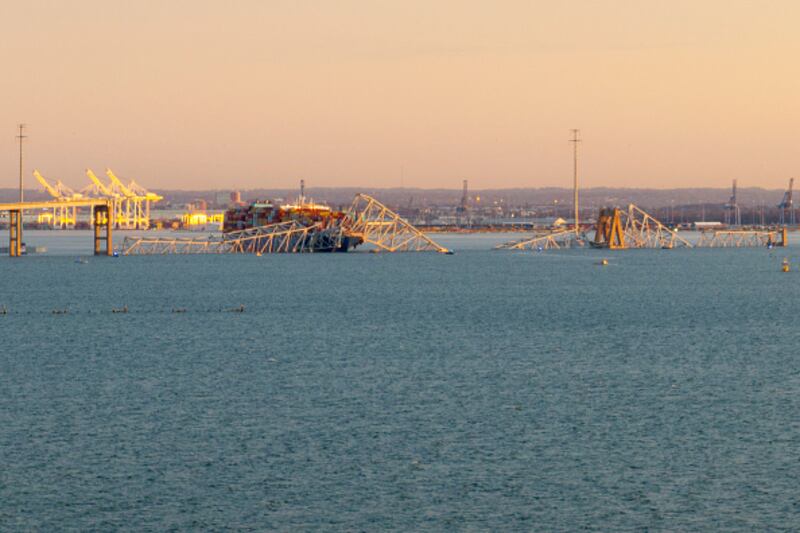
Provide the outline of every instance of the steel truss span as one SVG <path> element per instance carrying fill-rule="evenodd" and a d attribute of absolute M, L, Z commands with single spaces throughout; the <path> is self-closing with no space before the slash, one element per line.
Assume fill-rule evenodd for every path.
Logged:
<path fill-rule="evenodd" d="M 629 204 L 627 211 L 622 211 L 616 208 L 612 209 L 612 217 L 610 230 L 612 239 L 616 237 L 613 235 L 614 227 L 613 216 L 619 216 L 623 237 L 623 248 L 660 248 L 671 249 L 677 247 L 684 247 L 691 248 L 692 244 L 678 235 L 677 231 L 669 228 L 643 210 L 633 204 Z M 593 244 L 603 247 L 603 243 L 608 241 L 605 235 L 597 235 Z"/>
<path fill-rule="evenodd" d="M 564 230 L 548 233 L 544 233 L 538 234 L 530 238 L 504 243 L 495 247 L 495 249 L 526 250 L 543 250 L 581 247 L 585 246 L 587 240 L 584 234 L 578 233 L 574 230 Z"/>
<path fill-rule="evenodd" d="M 676 231 L 669 228 L 637 206 L 630 204 L 627 209 L 613 208 L 601 208 L 595 226 L 595 235 L 593 240 L 588 240 L 583 233 L 576 229 L 572 229 L 534 235 L 530 238 L 501 244 L 495 249 L 533 250 L 558 249 L 590 245 L 597 248 L 619 249 L 638 248 L 672 248 L 680 246 L 691 248 L 691 243 L 679 236 Z"/>
<path fill-rule="evenodd" d="M 594 239 L 590 241 L 574 229 L 539 234 L 527 239 L 501 244 L 495 249 L 535 250 L 558 249 L 585 245 L 587 241 L 592 247 L 609 249 L 650 248 L 672 249 L 678 247 L 692 248 L 727 247 L 786 246 L 788 241 L 786 228 L 767 230 L 719 230 L 702 232 L 699 240 L 693 245 L 674 230 L 669 228 L 634 204 L 630 204 L 625 210 L 618 208 L 601 208 L 596 222 Z"/>
<path fill-rule="evenodd" d="M 728 231 L 724 230 L 706 231 L 702 232 L 701 236 L 695 247 L 754 247 L 785 246 L 787 241 L 787 230 L 783 228 L 780 230 L 732 230 Z"/>
<path fill-rule="evenodd" d="M 320 223 L 306 226 L 295 221 L 285 222 L 237 231 L 206 239 L 126 237 L 122 246 L 122 254 L 128 255 L 205 254 L 247 253 L 251 254 L 286 253 L 306 253 L 318 251 L 330 251 L 347 249 L 348 243 L 373 245 L 377 251 L 395 252 L 406 251 L 434 251 L 449 254 L 449 250 L 439 245 L 397 214 L 370 196 L 359 193 L 355 198 L 344 220 L 326 224 Z"/>
<path fill-rule="evenodd" d="M 320 225 L 305 226 L 292 221 L 234 232 L 218 237 L 212 237 L 207 239 L 126 237 L 122 247 L 124 255 L 203 254 L 249 253 L 253 254 L 274 253 L 299 253 L 312 251 L 314 245 L 320 237 L 316 233 Z"/>
<path fill-rule="evenodd" d="M 381 251 L 393 252 L 402 251 L 433 251 L 443 253 L 449 253 L 448 249 L 435 242 L 396 213 L 377 200 L 365 194 L 357 194 L 350 208 L 345 224 L 345 232 L 347 236 L 359 238 L 365 243 L 371 244 Z"/>

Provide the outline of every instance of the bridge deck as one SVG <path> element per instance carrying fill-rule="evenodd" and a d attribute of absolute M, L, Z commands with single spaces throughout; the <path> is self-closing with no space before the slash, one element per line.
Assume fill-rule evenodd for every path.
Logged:
<path fill-rule="evenodd" d="M 48 209 L 56 207 L 84 207 L 104 205 L 108 205 L 111 201 L 110 199 L 96 199 L 65 200 L 53 201 L 19 202 L 5 203 L 0 203 L 0 211 L 13 211 L 31 209 Z"/>

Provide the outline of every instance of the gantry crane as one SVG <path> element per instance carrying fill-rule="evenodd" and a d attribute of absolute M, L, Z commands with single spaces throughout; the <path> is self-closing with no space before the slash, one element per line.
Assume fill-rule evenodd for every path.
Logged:
<path fill-rule="evenodd" d="M 112 199 L 115 216 L 114 225 L 119 228 L 126 229 L 148 229 L 150 225 L 150 211 L 151 203 L 158 202 L 164 198 L 159 195 L 148 191 L 133 181 L 127 186 L 115 175 L 111 169 L 106 169 L 106 174 L 110 180 L 109 185 L 104 184 L 94 173 L 91 169 L 86 169 L 86 175 L 91 179 L 91 184 L 79 192 L 88 196 Z"/>
<path fill-rule="evenodd" d="M 83 198 L 82 194 L 76 192 L 58 180 L 52 185 L 43 177 L 39 171 L 35 169 L 33 175 L 51 197 L 58 202 L 66 202 L 72 200 L 79 200 Z M 59 205 L 52 208 L 52 217 L 51 226 L 63 229 L 75 226 L 77 219 L 77 206 Z"/>
<path fill-rule="evenodd" d="M 107 186 L 96 176 L 92 170 L 87 168 L 85 172 L 92 182 L 79 192 L 90 197 L 99 198 L 105 198 L 113 201 L 113 205 L 114 221 L 112 221 L 113 225 L 117 227 L 121 227 L 122 219 L 120 215 L 122 201 L 122 197 Z M 92 221 L 95 214 L 92 211 Z"/>
<path fill-rule="evenodd" d="M 151 203 L 155 203 L 162 200 L 164 197 L 149 191 L 133 180 L 128 183 L 127 188 L 131 191 L 144 198 L 144 215 L 143 220 L 146 224 L 145 229 L 150 226 L 150 219 Z"/>
<path fill-rule="evenodd" d="M 143 226 L 149 226 L 143 222 L 143 211 L 142 204 L 145 198 L 136 194 L 125 186 L 116 176 L 111 169 L 106 168 L 106 174 L 110 180 L 110 189 L 122 197 L 122 207 L 120 214 L 123 221 L 122 227 L 126 228 L 145 229 Z"/>
<path fill-rule="evenodd" d="M 137 229 L 148 229 L 150 225 L 150 210 L 151 202 L 158 202 L 164 197 L 148 191 L 132 180 L 127 187 L 122 182 L 113 172 L 111 169 L 106 169 L 106 173 L 111 181 L 112 190 L 118 191 L 125 197 L 126 215 L 128 217 L 129 227 L 133 227 Z"/>

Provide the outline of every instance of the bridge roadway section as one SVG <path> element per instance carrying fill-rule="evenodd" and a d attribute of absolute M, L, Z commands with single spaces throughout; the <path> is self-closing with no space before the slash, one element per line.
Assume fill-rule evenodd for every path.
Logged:
<path fill-rule="evenodd" d="M 78 199 L 71 200 L 36 202 L 24 202 L 0 203 L 0 212 L 8 212 L 9 222 L 9 256 L 19 258 L 22 254 L 22 233 L 23 229 L 22 218 L 24 210 L 49 209 L 63 207 L 92 207 L 92 218 L 94 233 L 94 255 L 113 255 L 112 227 L 113 215 L 113 199 Z"/>

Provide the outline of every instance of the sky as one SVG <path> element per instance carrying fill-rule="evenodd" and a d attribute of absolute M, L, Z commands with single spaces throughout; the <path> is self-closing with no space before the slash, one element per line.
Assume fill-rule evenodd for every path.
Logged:
<path fill-rule="evenodd" d="M 581 129 L 579 174 L 585 187 L 728 187 L 735 177 L 741 187 L 781 188 L 800 168 L 800 2 L 793 0 L 571 0 L 567 1 L 471 0 L 139 0 L 3 1 L 0 22 L 0 187 L 16 187 L 18 176 L 17 122 L 27 123 L 26 181 L 34 168 L 77 189 L 86 184 L 85 167 L 99 174 L 108 166 L 124 180 L 134 179 L 152 189 L 208 189 L 294 187 L 302 177 L 311 186 L 458 188 L 468 178 L 471 188 L 572 186 L 571 128 Z"/>

